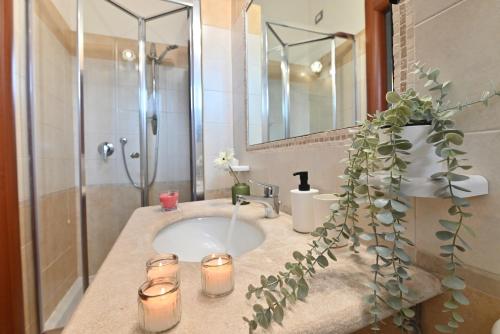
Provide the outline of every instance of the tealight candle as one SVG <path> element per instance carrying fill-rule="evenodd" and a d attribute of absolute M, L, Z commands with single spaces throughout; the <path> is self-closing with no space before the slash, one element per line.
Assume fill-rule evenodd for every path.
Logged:
<path fill-rule="evenodd" d="M 233 291 L 234 285 L 234 281 L 232 257 L 228 254 L 212 254 L 203 258 L 201 264 L 201 270 L 202 290 L 204 294 L 210 297 L 217 297 L 229 294 Z"/>
<path fill-rule="evenodd" d="M 179 196 L 179 192 L 175 191 L 168 191 L 170 192 L 162 193 L 160 195 L 160 201 L 161 205 L 164 210 L 169 211 L 176 210 L 177 208 L 178 200 Z"/>
<path fill-rule="evenodd" d="M 180 320 L 181 316 L 181 304 L 179 286 L 178 281 L 170 279 L 160 278 L 161 279 L 150 280 L 142 284 L 138 292 L 139 296 L 138 298 L 139 320 L 141 328 L 147 332 L 156 333 L 163 332 L 176 326 Z"/>
<path fill-rule="evenodd" d="M 162 254 L 152 258 L 147 261 L 146 265 L 147 279 L 150 280 L 158 278 L 171 278 L 179 281 L 179 266 L 178 259 L 177 255 L 173 254 Z"/>

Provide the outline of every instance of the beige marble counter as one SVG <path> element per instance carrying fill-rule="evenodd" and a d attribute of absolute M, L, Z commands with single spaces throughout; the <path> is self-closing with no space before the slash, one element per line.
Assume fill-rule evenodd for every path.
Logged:
<path fill-rule="evenodd" d="M 158 231 L 167 225 L 184 218 L 206 216 L 230 216 L 232 211 L 230 200 L 215 200 L 181 204 L 178 212 L 162 213 L 158 207 L 141 208 L 135 211 L 99 271 L 63 334 L 118 334 L 141 333 L 137 323 L 137 289 L 144 280 L 145 261 L 155 253 L 152 242 Z M 201 295 L 199 263 L 181 263 L 182 321 L 168 333 L 224 333 L 235 334 L 248 332 L 247 326 L 242 320 L 241 316 L 252 316 L 251 304 L 244 296 L 249 283 L 258 284 L 260 275 L 275 274 L 290 259 L 293 249 L 305 250 L 310 236 L 296 233 L 292 229 L 290 216 L 283 214 L 277 219 L 263 219 L 263 207 L 254 204 L 241 207 L 239 218 L 256 223 L 266 233 L 266 239 L 260 247 L 235 259 L 235 290 L 231 295 L 217 299 L 210 299 Z M 366 311 L 366 305 L 362 298 L 370 291 L 364 284 L 370 280 L 369 266 L 370 258 L 369 254 L 353 255 L 345 248 L 337 251 L 338 261 L 326 269 L 321 269 L 311 282 L 310 294 L 305 302 L 298 302 L 286 313 L 283 327 L 273 323 L 271 331 L 275 333 L 328 333 L 333 334 L 350 333 L 369 324 L 370 316 Z M 423 270 L 415 269 L 413 287 L 417 291 L 420 302 L 439 294 L 440 286 L 438 279 Z M 388 316 L 390 312 L 386 311 L 384 315 Z"/>

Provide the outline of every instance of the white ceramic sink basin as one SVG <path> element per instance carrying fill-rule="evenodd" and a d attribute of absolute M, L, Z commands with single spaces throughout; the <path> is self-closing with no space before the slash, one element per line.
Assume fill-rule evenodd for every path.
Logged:
<path fill-rule="evenodd" d="M 264 232 L 254 225 L 240 220 L 236 220 L 229 245 L 225 245 L 231 219 L 223 217 L 202 217 L 182 220 L 174 223 L 162 229 L 155 238 L 153 244 L 154 249 L 160 253 L 173 253 L 178 255 L 180 261 L 189 262 L 198 262 L 205 256 L 212 253 L 223 252 L 227 252 L 233 256 L 236 257 L 256 248 L 265 240 Z"/>

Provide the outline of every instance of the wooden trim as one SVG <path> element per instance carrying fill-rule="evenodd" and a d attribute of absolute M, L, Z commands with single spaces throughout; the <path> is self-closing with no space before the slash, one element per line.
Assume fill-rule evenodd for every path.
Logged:
<path fill-rule="evenodd" d="M 367 71 L 366 70 L 367 82 L 367 110 L 368 114 L 373 114 L 377 111 L 382 111 L 387 109 L 387 103 L 385 100 L 385 96 L 387 89 L 387 63 L 385 17 L 385 13 L 390 7 L 389 0 L 365 0 L 366 57 Z"/>
<path fill-rule="evenodd" d="M 11 70 L 13 45 L 13 0 L 1 0 L 0 5 L 0 295 L 0 334 L 17 333 L 24 334 L 24 328 L 21 249 L 20 240 L 19 211 L 17 180 L 16 151 L 15 122 L 12 83 L 13 83 Z"/>

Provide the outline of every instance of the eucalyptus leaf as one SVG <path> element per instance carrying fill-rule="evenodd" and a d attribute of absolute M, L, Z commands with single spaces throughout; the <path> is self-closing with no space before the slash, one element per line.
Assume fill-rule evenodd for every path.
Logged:
<path fill-rule="evenodd" d="M 452 293 L 453 299 L 457 302 L 462 305 L 469 305 L 470 303 L 469 299 L 464 295 L 462 291 L 458 290 L 454 290 Z"/>
<path fill-rule="evenodd" d="M 328 260 L 324 255 L 320 255 L 317 259 L 318 264 L 323 268 L 327 267 L 329 263 L 328 264 Z"/>
<path fill-rule="evenodd" d="M 406 317 L 411 318 L 413 318 L 415 316 L 415 312 L 411 309 L 407 308 L 403 308 L 402 311 Z"/>
<path fill-rule="evenodd" d="M 392 257 L 392 251 L 390 248 L 383 246 L 376 246 L 375 248 L 378 255 L 379 255 L 385 258 Z"/>
<path fill-rule="evenodd" d="M 389 200 L 384 198 L 379 198 L 374 201 L 374 205 L 378 208 L 384 208 L 389 202 Z"/>
<path fill-rule="evenodd" d="M 294 259 L 298 261 L 299 262 L 303 261 L 305 258 L 305 256 L 298 251 L 294 251 L 293 254 Z"/>
<path fill-rule="evenodd" d="M 402 307 L 402 303 L 400 298 L 392 296 L 387 299 L 387 304 L 392 308 L 395 310 L 399 311 Z"/>
<path fill-rule="evenodd" d="M 455 331 L 447 325 L 446 325 L 439 324 L 435 326 L 436 330 L 442 333 L 452 333 Z"/>
<path fill-rule="evenodd" d="M 436 232 L 436 237 L 439 239 L 444 241 L 452 239 L 454 237 L 454 233 L 453 233 L 449 231 L 440 231 Z"/>
<path fill-rule="evenodd" d="M 409 262 L 411 260 L 410 258 L 403 249 L 399 248 L 396 248 L 394 251 L 396 256 L 400 259 L 405 262 Z"/>
<path fill-rule="evenodd" d="M 458 228 L 459 224 L 458 222 L 442 219 L 439 220 L 440 225 L 447 229 L 449 231 L 453 233 L 455 233 Z"/>
<path fill-rule="evenodd" d="M 401 98 L 398 93 L 394 91 L 391 91 L 386 94 L 386 99 L 388 103 L 395 104 L 401 101 Z"/>
<path fill-rule="evenodd" d="M 280 306 L 276 306 L 273 310 L 273 320 L 279 324 L 281 325 L 284 317 L 284 311 L 282 307 Z"/>
<path fill-rule="evenodd" d="M 450 289 L 457 290 L 462 290 L 465 288 L 465 284 L 463 280 L 460 278 L 454 275 L 444 277 L 441 281 L 441 283 L 446 287 Z"/>
<path fill-rule="evenodd" d="M 409 207 L 406 204 L 396 200 L 391 200 L 391 207 L 395 210 L 399 212 L 405 212 L 407 211 Z"/>
<path fill-rule="evenodd" d="M 301 278 L 298 283 L 297 295 L 297 299 L 304 301 L 307 296 L 309 291 L 309 287 L 303 278 Z"/>
<path fill-rule="evenodd" d="M 387 211 L 376 214 L 376 217 L 382 224 L 389 225 L 393 223 L 394 222 L 394 218 L 391 212 Z"/>
<path fill-rule="evenodd" d="M 454 311 L 453 310 L 452 315 L 453 319 L 458 322 L 461 323 L 465 322 L 464 321 L 464 318 L 458 313 Z"/>

